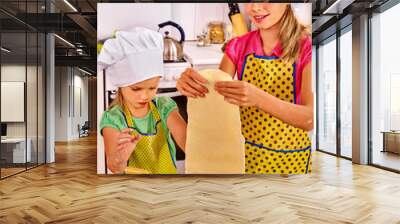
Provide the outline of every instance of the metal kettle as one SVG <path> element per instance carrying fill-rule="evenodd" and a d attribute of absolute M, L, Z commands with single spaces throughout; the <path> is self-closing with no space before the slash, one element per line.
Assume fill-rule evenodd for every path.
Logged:
<path fill-rule="evenodd" d="M 185 40 L 185 35 L 184 31 L 181 26 L 180 26 L 176 23 L 172 21 L 168 21 L 160 24 L 158 24 L 159 30 L 164 27 L 167 26 L 172 26 L 176 28 L 177 28 L 180 33 L 180 40 L 178 41 L 173 38 L 169 36 L 168 37 L 169 33 L 167 30 L 165 33 L 164 40 L 164 44 L 163 57 L 164 61 L 179 61 L 183 59 L 183 44 Z"/>

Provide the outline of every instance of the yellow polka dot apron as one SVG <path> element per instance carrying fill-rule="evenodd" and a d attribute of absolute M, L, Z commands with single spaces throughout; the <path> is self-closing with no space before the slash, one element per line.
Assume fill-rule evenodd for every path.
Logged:
<path fill-rule="evenodd" d="M 137 170 L 131 173 L 140 173 L 163 174 L 176 174 L 176 166 L 173 159 L 172 153 L 170 150 L 164 128 L 163 128 L 160 116 L 158 111 L 153 100 L 149 104 L 152 115 L 155 122 L 155 133 L 143 133 L 139 131 L 135 125 L 130 112 L 125 106 L 124 109 L 125 117 L 128 127 L 134 129 L 132 136 L 139 134 L 142 136 L 128 160 L 127 165 L 127 169 L 129 172 L 129 168 Z M 140 170 L 145 170 L 141 173 Z"/>
<path fill-rule="evenodd" d="M 240 107 L 242 127 L 242 132 L 246 140 L 245 145 L 246 151 L 245 155 L 246 165 L 246 173 L 251 174 L 303 174 L 311 172 L 311 142 L 306 131 L 286 123 L 277 118 L 272 116 L 253 106 L 251 107 Z M 296 103 L 296 81 L 295 64 L 285 64 L 278 57 L 260 56 L 254 54 L 250 54 L 246 56 L 241 76 L 239 79 L 250 83 L 270 94 L 282 100 L 292 103 Z"/>

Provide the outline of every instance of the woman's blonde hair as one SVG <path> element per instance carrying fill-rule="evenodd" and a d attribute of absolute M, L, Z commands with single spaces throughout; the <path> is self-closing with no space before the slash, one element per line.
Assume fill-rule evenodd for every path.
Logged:
<path fill-rule="evenodd" d="M 301 41 L 302 37 L 310 35 L 310 28 L 300 23 L 297 19 L 292 9 L 290 4 L 288 4 L 283 16 L 282 17 L 280 23 L 280 27 L 279 36 L 281 43 L 282 49 L 283 49 L 281 57 L 282 60 L 288 63 L 292 63 L 295 62 L 299 54 L 300 50 Z"/>
<path fill-rule="evenodd" d="M 122 88 L 118 88 L 116 93 L 116 97 L 109 106 L 108 109 L 110 109 L 115 106 L 118 106 L 123 107 L 124 103 L 122 94 L 121 89 Z"/>

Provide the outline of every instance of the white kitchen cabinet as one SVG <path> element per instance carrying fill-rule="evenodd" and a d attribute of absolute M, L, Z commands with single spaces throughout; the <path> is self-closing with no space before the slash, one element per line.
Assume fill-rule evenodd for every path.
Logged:
<path fill-rule="evenodd" d="M 221 49 L 222 48 L 222 44 L 212 44 L 211 46 L 203 47 L 198 47 L 194 41 L 190 41 L 192 42 L 186 42 L 184 46 L 184 49 L 185 57 L 192 66 L 193 68 L 197 70 L 208 69 L 218 69 L 219 65 L 224 54 Z"/>
<path fill-rule="evenodd" d="M 174 3 L 176 4 L 172 4 L 171 12 L 172 18 L 172 20 L 181 26 L 185 32 L 186 40 L 195 40 L 196 38 L 196 34 L 195 29 L 196 27 L 195 22 L 196 8 L 196 4 L 190 3 Z M 172 30 L 171 31 L 171 36 L 175 38 L 179 38 L 179 34 L 178 30 L 174 29 Z"/>
<path fill-rule="evenodd" d="M 97 14 L 97 40 L 103 40 L 111 37 L 116 30 L 128 30 L 138 26 L 143 26 L 150 29 L 158 30 L 158 24 L 166 21 L 171 20 L 171 8 L 172 3 L 158 3 L 154 4 L 150 3 L 117 3 L 99 3 L 97 6 L 98 13 Z"/>

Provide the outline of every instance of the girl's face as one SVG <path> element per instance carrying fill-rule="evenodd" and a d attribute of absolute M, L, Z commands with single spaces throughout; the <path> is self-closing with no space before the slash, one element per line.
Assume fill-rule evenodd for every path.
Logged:
<path fill-rule="evenodd" d="M 122 95 L 125 102 L 131 105 L 133 108 L 138 110 L 147 108 L 149 102 L 155 97 L 160 77 L 155 77 L 126 87 L 122 87 L 121 90 Z"/>
<path fill-rule="evenodd" d="M 245 9 L 251 20 L 254 25 L 259 29 L 268 29 L 278 23 L 284 14 L 286 10 L 287 6 L 287 4 L 283 3 L 248 3 L 246 4 L 245 5 Z"/>

